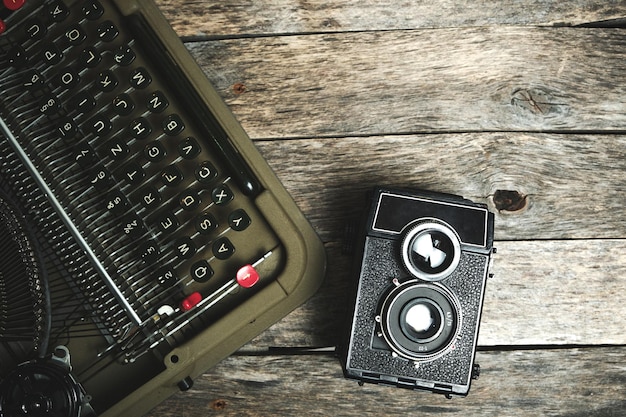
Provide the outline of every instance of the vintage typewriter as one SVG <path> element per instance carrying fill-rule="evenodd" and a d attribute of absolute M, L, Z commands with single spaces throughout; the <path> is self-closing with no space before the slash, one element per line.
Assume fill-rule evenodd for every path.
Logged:
<path fill-rule="evenodd" d="M 324 275 L 325 254 L 317 236 L 153 3 L 148 0 L 2 0 L 0 14 L 0 416 L 140 416 L 175 391 L 189 389 L 197 375 L 223 359 L 302 303 L 317 289 Z"/>

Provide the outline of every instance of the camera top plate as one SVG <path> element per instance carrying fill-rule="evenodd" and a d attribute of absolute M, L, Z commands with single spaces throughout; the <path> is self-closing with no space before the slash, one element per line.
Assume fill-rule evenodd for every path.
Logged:
<path fill-rule="evenodd" d="M 436 217 L 448 224 L 456 231 L 462 244 L 472 247 L 478 251 L 490 251 L 492 246 L 488 232 L 489 212 L 486 205 L 472 202 L 457 196 L 435 193 L 424 194 L 419 197 L 399 191 L 389 191 L 382 189 L 378 189 L 373 200 L 372 218 L 368 220 L 367 225 L 369 229 L 368 234 L 393 235 L 398 235 L 402 233 L 417 219 L 431 217 L 436 213 Z M 383 212 L 384 216 L 378 215 Z"/>

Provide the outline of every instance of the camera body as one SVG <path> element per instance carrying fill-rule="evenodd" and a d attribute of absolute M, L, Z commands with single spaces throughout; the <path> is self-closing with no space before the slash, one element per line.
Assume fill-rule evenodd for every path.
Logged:
<path fill-rule="evenodd" d="M 479 367 L 474 361 L 485 288 L 493 253 L 494 216 L 485 206 L 457 196 L 421 191 L 409 192 L 400 190 L 376 189 L 357 243 L 356 288 L 349 321 L 350 328 L 341 351 L 344 376 L 364 382 L 383 383 L 405 388 L 428 390 L 447 395 L 467 395 L 471 380 L 479 375 Z"/>

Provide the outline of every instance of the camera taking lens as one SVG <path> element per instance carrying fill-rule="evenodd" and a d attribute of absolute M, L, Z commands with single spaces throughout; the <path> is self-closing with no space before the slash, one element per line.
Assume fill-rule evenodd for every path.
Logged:
<path fill-rule="evenodd" d="M 410 359 L 429 359 L 439 355 L 452 346 L 461 321 L 459 304 L 454 295 L 442 286 L 412 280 L 396 286 L 383 301 L 377 321 L 380 322 L 382 334 L 387 342 L 398 355 Z"/>
<path fill-rule="evenodd" d="M 408 303 L 401 312 L 400 321 L 401 328 L 406 336 L 417 342 L 427 342 L 437 337 L 440 333 L 442 329 L 443 319 L 443 314 L 440 308 L 430 300 L 426 299 L 417 299 Z"/>

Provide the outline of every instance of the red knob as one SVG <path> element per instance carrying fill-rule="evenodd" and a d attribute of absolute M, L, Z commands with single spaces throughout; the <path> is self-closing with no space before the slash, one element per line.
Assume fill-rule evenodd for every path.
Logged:
<path fill-rule="evenodd" d="M 25 3 L 25 0 L 3 0 L 3 3 L 6 8 L 13 11 L 17 10 L 22 7 Z"/>

